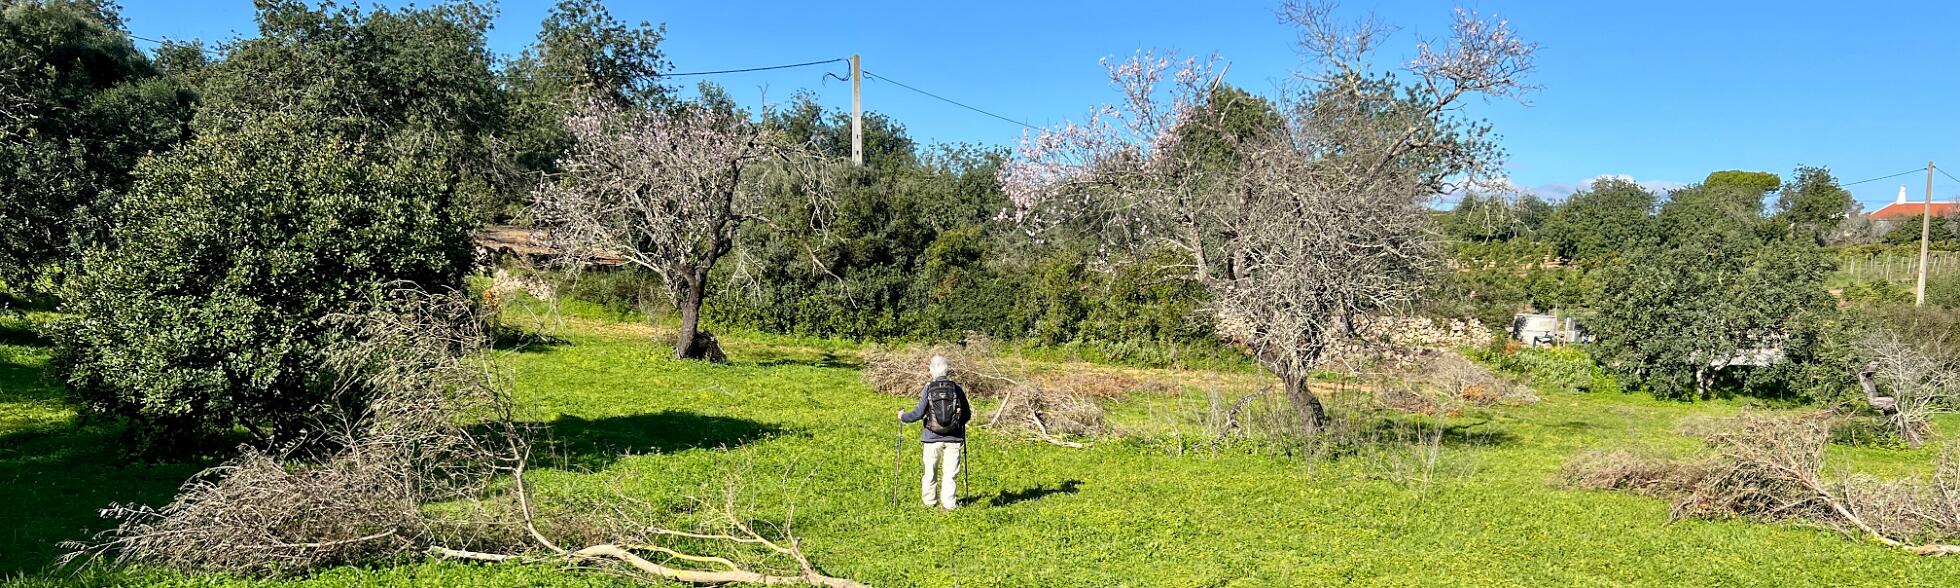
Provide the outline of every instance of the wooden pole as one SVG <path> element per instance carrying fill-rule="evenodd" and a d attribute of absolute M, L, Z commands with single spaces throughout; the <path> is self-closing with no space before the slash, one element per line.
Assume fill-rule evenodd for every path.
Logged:
<path fill-rule="evenodd" d="M 860 167 L 863 163 L 862 130 L 861 86 L 862 76 L 859 54 L 853 54 L 851 61 L 852 95 L 852 123 L 851 127 L 852 149 L 852 162 Z"/>
<path fill-rule="evenodd" d="M 1921 242 L 1915 301 L 1916 306 L 1923 306 L 1925 301 L 1925 291 L 1927 279 L 1927 263 L 1929 255 L 1930 226 L 1933 182 L 1935 169 L 1933 161 L 1929 161 L 1927 169 L 1927 185 L 1924 209 L 1922 216 L 1922 238 Z"/>

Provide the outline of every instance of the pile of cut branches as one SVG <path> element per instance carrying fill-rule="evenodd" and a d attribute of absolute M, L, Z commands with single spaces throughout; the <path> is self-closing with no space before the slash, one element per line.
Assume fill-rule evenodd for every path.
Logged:
<path fill-rule="evenodd" d="M 169 504 L 161 507 L 114 505 L 102 512 L 120 523 L 91 542 L 70 544 L 64 563 L 149 564 L 189 571 L 260 575 L 297 574 L 329 565 L 383 563 L 421 555 L 489 562 L 554 563 L 576 569 L 596 569 L 649 582 L 804 584 L 844 588 L 861 584 L 822 574 L 806 558 L 786 521 L 773 539 L 730 510 L 716 529 L 682 532 L 647 523 L 626 508 L 584 508 L 590 519 L 563 525 L 607 536 L 582 547 L 563 546 L 540 531 L 525 474 L 531 451 L 531 431 L 515 418 L 506 375 L 488 351 L 490 330 L 470 297 L 461 293 L 429 294 L 405 288 L 365 313 L 331 318 L 344 337 L 330 352 L 322 382 L 336 390 L 337 409 L 319 419 L 317 437 L 279 450 L 245 448 L 237 458 L 192 477 Z M 723 557 L 683 553 L 659 542 L 680 539 L 692 545 L 759 547 L 795 568 L 777 573 L 741 566 Z M 616 494 L 609 504 L 629 504 L 632 499 Z"/>
<path fill-rule="evenodd" d="M 1065 440 L 1067 436 L 1094 437 L 1106 434 L 1108 429 L 1100 403 L 1095 399 L 1063 389 L 1049 387 L 1036 383 L 1009 386 L 998 405 L 988 418 L 985 425 L 1030 434 L 1050 443 L 1071 447 L 1083 447 L 1081 443 Z"/>
<path fill-rule="evenodd" d="M 1828 480 L 1823 473 L 1832 412 L 1823 412 L 1792 416 L 1747 412 L 1739 416 L 1695 423 L 1689 432 L 1703 439 L 1715 454 L 1708 458 L 1688 461 L 1646 457 L 1621 452 L 1589 454 L 1566 466 L 1562 476 L 1566 485 L 1577 488 L 1623 490 L 1672 499 L 1672 519 L 1743 517 L 1763 521 L 1799 521 L 1827 526 L 1853 536 L 1868 537 L 1879 543 L 1925 555 L 1960 554 L 1960 522 L 1960 453 L 1950 450 L 1943 453 L 1932 478 L 1883 481 L 1864 476 L 1845 476 Z"/>
<path fill-rule="evenodd" d="M 973 399 L 997 400 L 997 404 L 979 425 L 1028 435 L 1049 443 L 1069 447 L 1084 447 L 1083 443 L 1067 440 L 1071 436 L 1097 436 L 1108 432 L 1100 403 L 1093 396 L 1104 391 L 1079 392 L 1067 383 L 1077 381 L 1090 381 L 1079 378 L 1060 378 L 1051 383 L 1031 376 L 994 354 L 990 340 L 970 334 L 965 342 L 873 350 L 868 353 L 863 376 L 867 384 L 888 395 L 915 397 L 930 379 L 927 367 L 931 356 L 938 355 L 947 358 L 950 378 L 960 383 Z"/>
<path fill-rule="evenodd" d="M 970 335 L 962 342 L 875 349 L 867 353 L 863 376 L 867 384 L 885 394 L 916 397 L 931 378 L 927 368 L 931 357 L 938 355 L 947 358 L 950 378 L 959 383 L 972 398 L 991 398 L 1027 379 L 1024 373 L 1009 366 L 995 356 L 990 339 L 979 335 Z"/>
<path fill-rule="evenodd" d="M 1430 351 L 1382 365 L 1384 372 L 1349 374 L 1363 382 L 1363 386 L 1373 392 L 1376 406 L 1395 411 L 1427 415 L 1442 414 L 1456 417 L 1465 407 L 1516 406 L 1536 403 L 1540 398 L 1527 386 L 1497 374 L 1454 351 Z"/>

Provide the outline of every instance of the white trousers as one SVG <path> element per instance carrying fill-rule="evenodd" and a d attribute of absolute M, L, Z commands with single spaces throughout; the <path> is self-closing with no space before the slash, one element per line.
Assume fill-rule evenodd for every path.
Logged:
<path fill-rule="evenodd" d="M 924 504 L 929 507 L 938 506 L 947 510 L 956 508 L 957 487 L 956 482 L 961 466 L 963 443 L 933 442 L 923 444 L 923 470 L 921 495 Z"/>

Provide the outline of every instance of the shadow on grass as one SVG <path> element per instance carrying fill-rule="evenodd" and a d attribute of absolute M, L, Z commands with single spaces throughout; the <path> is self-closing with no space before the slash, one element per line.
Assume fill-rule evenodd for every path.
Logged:
<path fill-rule="evenodd" d="M 0 435 L 0 504 L 5 504 L 6 520 L 0 527 L 0 579 L 13 574 L 45 572 L 62 551 L 59 542 L 88 539 L 92 534 L 114 525 L 97 515 L 98 510 L 117 502 L 159 506 L 170 500 L 178 486 L 201 467 L 190 463 L 144 463 L 125 456 L 121 427 L 109 425 L 78 425 L 71 422 L 55 425 L 33 426 Z"/>
<path fill-rule="evenodd" d="M 1449 419 L 1439 424 L 1431 417 L 1396 416 L 1375 419 L 1365 426 L 1361 433 L 1363 438 L 1380 441 L 1415 440 L 1427 440 L 1435 436 L 1442 446 L 1480 447 L 1504 446 L 1516 443 L 1519 438 L 1513 432 L 1497 427 L 1490 418 L 1470 420 Z"/>
<path fill-rule="evenodd" d="M 831 351 L 825 351 L 820 354 L 804 355 L 785 354 L 764 352 L 758 354 L 753 360 L 753 365 L 760 367 L 801 366 L 824 368 L 856 369 L 863 367 L 860 358 L 853 355 L 848 356 Z"/>
<path fill-rule="evenodd" d="M 162 505 L 173 496 L 179 484 L 202 467 L 191 463 L 146 463 L 130 457 L 121 425 L 106 422 L 82 423 L 65 411 L 66 388 L 44 376 L 45 367 L 40 360 L 12 361 L 16 354 L 0 354 L 0 584 L 9 576 L 45 573 L 62 550 L 60 542 L 85 539 L 113 525 L 99 516 L 97 511 L 114 503 Z M 0 345 L 46 347 L 52 344 L 27 321 L 0 320 Z"/>
<path fill-rule="evenodd" d="M 1601 428 L 1598 424 L 1590 421 L 1580 420 L 1568 420 L 1552 425 L 1552 428 L 1570 432 L 1582 432 L 1595 430 Z"/>
<path fill-rule="evenodd" d="M 53 342 L 41 334 L 28 321 L 0 321 L 0 345 L 15 345 L 35 347 L 45 347 L 52 346 Z"/>
<path fill-rule="evenodd" d="M 50 402 L 62 400 L 64 396 L 63 388 L 44 382 L 43 369 L 0 360 L 0 403 L 31 402 Z"/>
<path fill-rule="evenodd" d="M 570 345 L 569 341 L 562 338 L 508 325 L 500 325 L 495 328 L 492 346 L 495 350 L 533 353 L 551 351 L 560 346 Z"/>
<path fill-rule="evenodd" d="M 1025 489 L 1012 491 L 1003 491 L 986 500 L 987 504 L 992 507 L 1002 507 L 1026 501 L 1039 499 L 1054 494 L 1076 494 L 1082 484 L 1082 480 L 1072 479 L 1063 482 L 1057 486 L 1051 488 L 1044 484 Z"/>
<path fill-rule="evenodd" d="M 708 415 L 682 411 L 663 412 L 591 419 L 567 415 L 550 422 L 545 436 L 546 445 L 540 453 L 539 467 L 594 471 L 604 469 L 626 455 L 667 453 L 706 448 L 734 448 L 764 439 L 782 432 L 781 428 L 747 419 Z"/>

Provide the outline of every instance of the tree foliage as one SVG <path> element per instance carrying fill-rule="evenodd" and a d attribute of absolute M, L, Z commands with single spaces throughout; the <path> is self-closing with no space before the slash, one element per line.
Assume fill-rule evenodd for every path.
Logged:
<path fill-rule="evenodd" d="M 1808 315 L 1829 310 L 1831 301 L 1822 284 L 1833 268 L 1812 243 L 1784 240 L 1753 248 L 1716 238 L 1687 240 L 1664 247 L 1645 247 L 1619 264 L 1606 268 L 1589 325 L 1598 336 L 1597 353 L 1601 363 L 1619 374 L 1623 383 L 1645 387 L 1661 397 L 1708 397 L 1730 367 L 1742 364 L 1780 361 L 1795 351 Z"/>
<path fill-rule="evenodd" d="M 61 352 L 56 370 L 91 411 L 131 418 L 153 443 L 209 438 L 242 426 L 267 439 L 297 439 L 330 392 L 311 380 L 320 367 L 324 318 L 366 298 L 385 285 L 401 279 L 428 289 L 459 288 L 471 258 L 468 225 L 455 216 L 456 190 L 438 170 L 442 152 L 401 153 L 304 130 L 300 122 L 276 116 L 227 132 L 206 134 L 167 155 L 143 162 L 133 192 L 117 206 L 109 247 L 89 253 L 65 295 L 72 317 L 56 329 Z"/>
<path fill-rule="evenodd" d="M 27 287 L 37 267 L 71 258 L 101 235 L 108 210 L 130 183 L 129 173 L 141 156 L 166 149 L 185 138 L 195 100 L 189 90 L 160 75 L 154 64 L 131 44 L 113 5 L 80 0 L 0 1 L 0 289 Z"/>
<path fill-rule="evenodd" d="M 1596 262 L 1655 242 L 1657 237 L 1652 214 L 1659 198 L 1653 193 L 1631 180 L 1607 178 L 1594 182 L 1591 186 L 1572 195 L 1559 205 L 1545 222 L 1542 235 L 1559 257 L 1576 262 Z"/>
<path fill-rule="evenodd" d="M 1777 218 L 1793 234 L 1806 236 L 1821 241 L 1842 223 L 1856 215 L 1856 203 L 1849 192 L 1824 168 L 1801 166 L 1794 171 L 1791 181 L 1781 190 L 1776 208 Z"/>
<path fill-rule="evenodd" d="M 1726 170 L 1712 172 L 1703 180 L 1703 184 L 1709 186 L 1726 186 L 1753 193 L 1759 197 L 1777 191 L 1782 184 L 1782 180 L 1773 173 L 1759 171 Z"/>
<path fill-rule="evenodd" d="M 507 123 L 504 103 L 486 41 L 492 9 L 467 1 L 447 2 L 424 8 L 358 10 L 326 2 L 315 8 L 299 0 L 266 0 L 258 4 L 259 36 L 227 44 L 225 58 L 196 72 L 203 104 L 195 120 L 198 133 L 227 133 L 274 114 L 307 132 L 328 134 L 371 145 L 391 145 L 410 152 L 435 152 L 440 156 L 427 161 L 457 192 L 463 205 L 478 208 L 504 193 L 523 190 L 499 134 Z"/>

